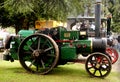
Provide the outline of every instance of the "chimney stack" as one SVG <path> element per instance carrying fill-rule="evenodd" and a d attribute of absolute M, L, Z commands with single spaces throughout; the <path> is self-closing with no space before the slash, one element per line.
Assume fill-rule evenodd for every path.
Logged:
<path fill-rule="evenodd" d="M 100 31 L 101 19 L 101 0 L 96 0 L 95 7 L 95 36 L 96 38 L 100 38 Z"/>

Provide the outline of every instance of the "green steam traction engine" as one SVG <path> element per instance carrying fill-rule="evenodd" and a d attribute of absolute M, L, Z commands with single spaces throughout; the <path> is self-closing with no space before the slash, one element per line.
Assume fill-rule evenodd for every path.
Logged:
<path fill-rule="evenodd" d="M 85 64 L 86 71 L 91 75 L 95 77 L 103 77 L 107 76 L 110 72 L 112 67 L 111 64 L 111 58 L 106 52 L 106 47 L 107 43 L 106 39 L 104 39 L 98 36 L 99 35 L 99 31 L 100 30 L 96 29 L 96 37 L 89 39 L 88 36 L 87 31 L 68 31 L 63 27 L 56 27 L 58 28 L 46 29 L 42 31 L 38 30 L 20 30 L 17 36 L 12 36 L 8 37 L 6 41 L 5 48 L 9 50 L 9 53 L 4 55 L 5 59 L 8 60 L 14 61 L 15 60 L 19 60 L 22 67 L 26 69 L 28 71 L 33 73 L 46 74 L 50 72 L 53 68 L 58 66 L 59 65 L 63 65 L 67 63 L 68 62 L 79 62 L 78 54 L 80 54 L 83 56 L 88 56 L 88 57 Z M 98 23 L 99 26 L 99 21 L 97 21 L 96 24 Z"/>
<path fill-rule="evenodd" d="M 63 65 L 67 63 L 68 62 L 79 62 L 78 54 L 82 54 L 84 56 L 89 56 L 86 61 L 85 67 L 88 73 L 93 76 L 98 77 L 102 77 L 106 76 L 110 73 L 111 69 L 111 62 L 109 57 L 106 53 L 105 51 L 106 49 L 106 40 L 105 40 L 101 38 L 97 38 L 91 39 L 89 40 L 87 36 L 85 31 L 66 31 L 66 29 L 62 27 L 58 27 L 49 30 L 47 29 L 43 31 L 26 30 L 22 30 L 17 34 L 20 36 L 10 36 L 7 41 L 7 43 L 5 47 L 6 49 L 10 49 L 9 52 L 9 54 L 4 55 L 5 59 L 13 61 L 14 60 L 19 60 L 22 66 L 28 71 L 34 73 L 46 74 L 52 70 L 52 69 L 58 65 Z M 10 45 L 11 42 L 11 47 Z"/>

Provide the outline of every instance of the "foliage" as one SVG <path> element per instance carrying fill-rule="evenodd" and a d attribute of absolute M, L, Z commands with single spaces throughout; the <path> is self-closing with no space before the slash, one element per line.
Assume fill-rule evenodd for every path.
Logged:
<path fill-rule="evenodd" d="M 73 13 L 70 11 L 74 11 L 78 14 L 77 15 L 81 13 L 84 9 L 81 1 L 83 0 L 1 0 L 0 3 L 0 12 L 4 12 L 0 14 L 0 18 L 1 20 L 2 26 L 7 26 L 5 27 L 13 25 L 16 29 L 17 33 L 20 29 L 28 29 L 30 25 L 34 26 L 34 24 L 35 20 L 43 18 L 41 19 L 47 19 L 47 20 L 51 19 L 56 20 L 65 21 L 67 17 L 70 13 Z"/>
<path fill-rule="evenodd" d="M 21 13 L 26 16 L 27 14 L 31 14 L 31 13 L 35 14 L 35 16 L 42 18 L 48 19 L 52 18 L 51 19 L 61 20 L 65 20 L 66 16 L 67 18 L 68 13 L 70 13 L 74 8 L 77 12 L 81 12 L 78 10 L 83 10 L 81 6 L 81 0 L 74 0 L 76 1 L 70 0 L 6 0 L 4 3 L 3 7 L 11 13 L 9 13 L 10 15 L 21 14 Z"/>
<path fill-rule="evenodd" d="M 13 27 L 9 27 L 5 29 L 7 30 L 6 31 L 10 34 L 15 34 L 15 29 Z"/>
<path fill-rule="evenodd" d="M 10 13 L 4 9 L 6 8 L 1 7 L 3 8 L 0 7 L 0 22 L 2 26 L 9 25 L 10 25 L 11 21 L 10 21 L 8 13 Z M 4 1 L 5 0 L 0 0 L 1 5 Z"/>
<path fill-rule="evenodd" d="M 112 26 L 112 31 L 115 32 L 120 33 L 120 22 L 116 23 L 113 23 Z"/>
<path fill-rule="evenodd" d="M 27 14 L 33 11 L 32 8 L 33 10 L 33 4 L 30 2 L 34 0 L 28 0 L 30 1 L 26 0 L 5 0 L 4 5 L 2 5 L 5 9 L 9 11 L 10 15 L 13 14 L 11 15 L 15 14 L 24 13 L 22 14 Z"/>
<path fill-rule="evenodd" d="M 51 19 L 56 20 L 65 21 L 68 16 L 78 16 L 80 14 L 84 14 L 84 11 L 85 13 L 87 8 L 88 17 L 92 15 L 91 11 L 94 6 L 93 3 L 94 5 L 95 0 L 0 0 L 0 22 L 4 27 L 14 25 L 17 30 L 24 29 L 28 28 L 30 25 L 34 26 L 34 24 L 35 20 L 40 19 L 47 19 L 47 20 Z M 118 0 L 102 0 L 103 3 L 105 7 L 103 8 L 107 7 L 110 13 L 112 13 L 113 17 L 113 26 L 112 24 L 113 31 L 118 32 L 119 32 L 119 26 L 120 15 L 120 11 L 117 10 L 120 10 L 120 1 Z M 26 28 L 24 25 L 23 27 L 24 23 L 26 23 Z M 104 11 L 103 13 L 105 13 Z"/>
<path fill-rule="evenodd" d="M 112 29 L 114 32 L 118 32 L 119 34 L 120 30 L 120 10 L 119 12 L 120 8 L 120 0 L 109 0 L 109 3 L 108 8 L 112 15 L 113 15 L 112 20 L 113 18 Z"/>

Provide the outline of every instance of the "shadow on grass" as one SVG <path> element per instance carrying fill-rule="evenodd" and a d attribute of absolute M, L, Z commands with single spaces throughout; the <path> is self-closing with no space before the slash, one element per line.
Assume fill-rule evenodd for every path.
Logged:
<path fill-rule="evenodd" d="M 63 66 L 59 66 L 55 68 L 53 68 L 53 70 L 44 76 L 51 76 L 49 75 L 56 76 L 54 75 L 60 76 L 64 76 L 62 75 L 68 76 L 72 75 L 76 76 L 85 77 L 90 77 L 87 73 L 84 67 L 82 65 L 81 67 L 83 68 L 75 67 L 73 66 L 75 65 L 61 65 Z M 16 66 L 8 67 L 10 66 L 7 67 L 0 67 L 2 69 L 13 72 L 13 73 L 22 74 L 20 73 L 27 74 L 33 74 L 27 71 L 21 66 Z M 38 75 L 40 74 L 35 74 Z"/>
<path fill-rule="evenodd" d="M 96 78 L 92 79 L 88 73 L 87 73 L 85 69 L 84 64 L 80 64 L 66 65 L 59 66 L 55 68 L 49 73 L 45 75 L 33 74 L 29 72 L 26 71 L 22 66 L 18 65 L 18 62 L 17 65 L 12 64 L 11 66 L 9 63 L 9 66 L 4 66 L 6 67 L 2 66 L 4 65 L 0 66 L 1 73 L 0 74 L 4 74 L 4 75 L 8 73 L 9 73 L 8 77 L 12 76 L 10 75 L 13 74 L 12 78 L 13 77 L 17 77 L 15 76 L 19 77 L 19 79 L 27 78 L 28 77 L 33 77 L 29 79 L 33 79 L 36 80 L 36 78 L 41 78 L 41 80 L 45 82 L 51 80 L 50 82 L 57 82 L 55 81 L 60 82 L 64 81 L 62 82 L 64 82 L 68 81 L 66 82 L 70 81 L 68 82 L 79 82 L 79 81 L 83 82 L 87 82 L 89 81 L 87 80 L 91 80 L 88 82 L 96 82 L 99 80 L 100 80 L 99 82 L 113 82 L 108 80 L 111 80 L 108 78 L 113 76 L 111 75 L 106 78 L 108 79 L 104 79 Z M 61 81 L 57 81 L 57 80 L 61 80 Z"/>
<path fill-rule="evenodd" d="M 68 67 L 64 66 L 60 66 L 58 67 L 53 69 L 50 73 L 50 74 L 59 75 L 64 75 L 62 74 L 67 75 L 72 75 L 70 74 L 75 75 L 81 75 L 79 76 L 83 75 L 81 76 L 86 76 L 87 74 L 85 69 L 79 68 L 69 67 L 71 66 Z"/>
<path fill-rule="evenodd" d="M 63 75 L 67 76 L 71 76 L 72 75 L 73 76 L 86 77 L 90 78 L 90 75 L 86 72 L 85 68 L 85 64 L 69 64 L 71 65 L 65 64 L 67 65 L 60 65 L 57 67 L 52 69 L 54 70 L 50 70 L 52 71 L 45 75 L 46 76 L 55 76 L 55 75 L 59 76 L 63 76 Z M 4 63 L 2 66 L 0 66 L 1 71 L 3 68 L 4 72 L 5 70 L 18 74 L 23 74 L 21 73 L 26 74 L 33 74 L 27 71 L 20 65 L 18 61 L 14 63 L 10 63 L 4 62 L 6 64 L 4 67 Z M 36 75 L 38 75 L 37 73 Z"/>

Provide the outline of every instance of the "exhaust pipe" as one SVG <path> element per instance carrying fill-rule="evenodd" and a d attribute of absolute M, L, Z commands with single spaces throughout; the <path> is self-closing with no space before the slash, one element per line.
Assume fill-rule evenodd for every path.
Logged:
<path fill-rule="evenodd" d="M 100 31 L 101 19 L 101 0 L 96 0 L 95 9 L 95 36 L 96 38 L 100 38 L 101 36 L 100 35 Z"/>

